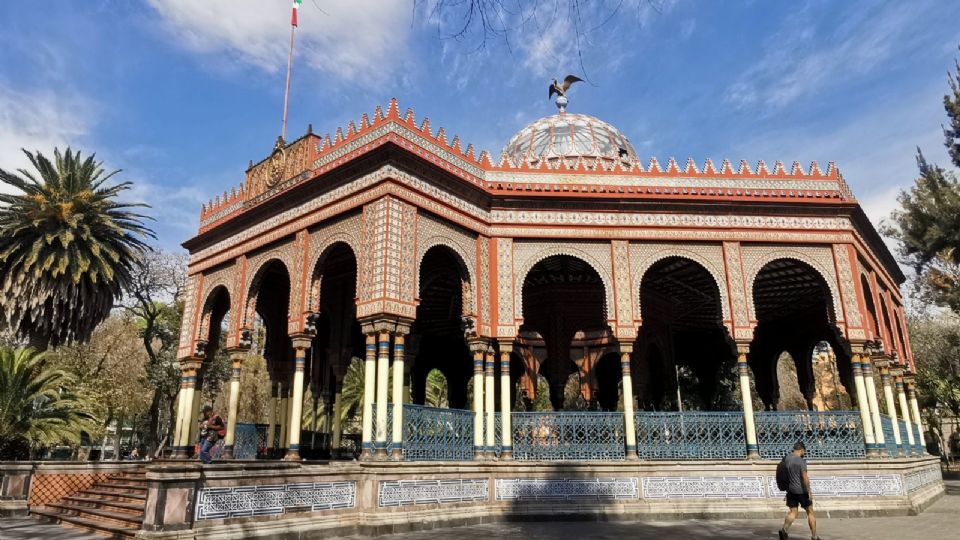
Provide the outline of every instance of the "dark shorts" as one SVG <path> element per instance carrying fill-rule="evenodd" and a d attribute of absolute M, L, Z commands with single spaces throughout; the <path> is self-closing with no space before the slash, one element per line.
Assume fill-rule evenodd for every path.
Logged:
<path fill-rule="evenodd" d="M 790 508 L 796 508 L 799 506 L 806 510 L 812 505 L 812 501 L 807 493 L 800 494 L 790 493 L 786 493 L 786 505 Z"/>

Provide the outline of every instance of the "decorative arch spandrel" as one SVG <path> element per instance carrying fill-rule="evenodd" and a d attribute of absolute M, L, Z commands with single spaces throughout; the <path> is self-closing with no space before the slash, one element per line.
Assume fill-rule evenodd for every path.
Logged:
<path fill-rule="evenodd" d="M 581 259 L 593 268 L 600 277 L 604 287 L 605 303 L 604 309 L 608 320 L 616 318 L 613 289 L 612 265 L 610 244 L 606 242 L 559 242 L 555 243 L 539 242 L 515 241 L 513 245 L 514 269 L 514 292 L 513 297 L 515 318 L 520 319 L 523 315 L 523 299 L 522 288 L 527 275 L 538 262 L 553 256 L 564 255 Z"/>
<path fill-rule="evenodd" d="M 631 271 L 634 287 L 632 292 L 637 300 L 634 314 L 635 320 L 642 320 L 642 309 L 640 295 L 640 287 L 644 276 L 648 269 L 659 261 L 672 257 L 685 258 L 697 263 L 707 270 L 712 276 L 720 294 L 721 311 L 723 320 L 728 322 L 731 318 L 729 306 L 730 304 L 725 271 L 723 248 L 721 244 L 653 243 L 632 243 L 631 248 L 632 267 Z"/>
<path fill-rule="evenodd" d="M 332 248 L 339 243 L 347 245 L 351 250 L 357 262 L 357 281 L 355 290 L 359 294 L 361 287 L 360 281 L 361 277 L 360 269 L 363 263 L 361 259 L 361 239 L 362 215 L 356 214 L 349 217 L 323 226 L 310 232 L 309 249 L 307 268 L 309 283 L 308 295 L 303 311 L 319 312 L 320 300 L 320 288 L 322 276 L 318 271 L 319 267 Z"/>
<path fill-rule="evenodd" d="M 193 352 L 193 347 L 195 323 L 197 318 L 197 306 L 198 302 L 197 297 L 201 291 L 203 278 L 202 274 L 199 273 L 188 276 L 184 292 L 184 311 L 181 326 L 180 337 L 177 352 L 178 360 L 192 356 Z"/>
<path fill-rule="evenodd" d="M 423 259 L 430 249 L 437 246 L 443 246 L 453 251 L 458 257 L 467 279 L 466 289 L 464 296 L 465 304 L 463 308 L 465 313 L 476 314 L 477 265 L 476 248 L 476 238 L 457 228 L 425 215 L 421 215 L 418 220 L 417 225 L 415 288 L 419 297 L 420 279 L 420 270 Z"/>
<path fill-rule="evenodd" d="M 760 246 L 742 245 L 743 266 L 746 279 L 746 290 L 749 297 L 748 303 L 750 320 L 757 321 L 755 302 L 753 294 L 754 282 L 761 269 L 767 264 L 778 259 L 792 259 L 805 263 L 814 269 L 825 281 L 830 291 L 832 304 L 838 323 L 844 320 L 844 306 L 841 301 L 831 248 L 826 246 Z"/>
<path fill-rule="evenodd" d="M 288 322 L 292 321 L 291 313 L 296 313 L 293 309 L 299 302 L 299 288 L 295 283 L 299 282 L 297 268 L 297 258 L 294 252 L 299 245 L 294 237 L 283 244 L 264 251 L 250 255 L 247 261 L 247 278 L 244 288 L 245 293 L 243 301 L 242 324 L 241 328 L 251 328 L 256 315 L 255 313 L 258 294 L 264 271 L 270 262 L 277 261 L 283 265 L 290 281 L 290 298 L 288 298 Z"/>

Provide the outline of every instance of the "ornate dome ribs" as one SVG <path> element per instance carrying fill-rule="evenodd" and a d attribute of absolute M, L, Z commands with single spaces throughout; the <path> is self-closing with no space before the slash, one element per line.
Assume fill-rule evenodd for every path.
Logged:
<path fill-rule="evenodd" d="M 515 167 L 525 164 L 535 168 L 542 161 L 558 161 L 566 159 L 587 158 L 601 159 L 610 164 L 619 161 L 628 163 L 638 159 L 635 151 L 627 139 L 619 130 L 607 123 L 593 117 L 581 114 L 556 114 L 533 122 L 518 132 L 505 147 L 504 153 Z"/>

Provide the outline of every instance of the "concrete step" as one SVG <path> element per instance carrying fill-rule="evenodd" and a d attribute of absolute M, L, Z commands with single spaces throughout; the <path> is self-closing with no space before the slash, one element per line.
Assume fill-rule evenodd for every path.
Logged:
<path fill-rule="evenodd" d="M 145 503 L 146 499 L 146 493 L 118 493 L 114 491 L 104 490 L 93 488 L 80 491 L 76 495 L 95 497 L 102 500 L 131 502 L 136 503 Z"/>
<path fill-rule="evenodd" d="M 61 502 L 106 510 L 131 513 L 142 516 L 145 510 L 145 501 L 139 501 L 135 502 L 125 501 L 109 500 L 93 495 L 74 495 L 63 498 Z"/>
<path fill-rule="evenodd" d="M 121 526 L 105 521 L 90 519 L 75 515 L 63 514 L 54 509 L 41 507 L 31 510 L 31 515 L 40 520 L 46 522 L 63 524 L 89 531 L 113 539 L 121 540 L 134 539 L 141 526 Z"/>
<path fill-rule="evenodd" d="M 147 490 L 146 486 L 141 486 L 130 484 L 124 484 L 108 482 L 97 482 L 92 485 L 92 489 L 120 494 L 146 495 Z"/>
<path fill-rule="evenodd" d="M 75 516 L 91 521 L 108 522 L 112 525 L 127 528 L 133 528 L 137 530 L 141 529 L 143 518 L 143 513 L 136 514 L 125 511 L 109 510 L 80 505 L 69 501 L 50 503 L 45 508 L 52 509 L 62 515 Z"/>

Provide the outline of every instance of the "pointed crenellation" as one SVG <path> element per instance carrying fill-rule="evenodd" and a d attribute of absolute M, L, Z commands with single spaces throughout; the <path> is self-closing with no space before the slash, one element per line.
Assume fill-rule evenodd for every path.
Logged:
<path fill-rule="evenodd" d="M 716 175 L 716 170 L 712 161 L 713 160 L 708 158 L 705 162 L 703 169 L 703 174 Z"/>
<path fill-rule="evenodd" d="M 748 176 L 753 174 L 749 164 L 746 160 L 741 160 L 740 163 L 739 169 L 737 174 L 744 176 Z"/>
<path fill-rule="evenodd" d="M 428 117 L 424 117 L 420 127 L 420 130 L 422 134 L 428 137 L 432 137 L 430 121 Z"/>
<path fill-rule="evenodd" d="M 693 159 L 694 158 L 688 158 L 685 170 L 685 174 L 692 175 L 700 174 L 699 171 Z"/>
<path fill-rule="evenodd" d="M 335 146 L 340 144 L 344 141 L 344 137 L 342 128 L 341 127 L 337 127 L 335 134 L 334 144 Z"/>
<path fill-rule="evenodd" d="M 670 157 L 668 163 L 666 172 L 669 174 L 679 174 L 680 172 L 679 168 L 676 161 L 674 157 Z"/>
<path fill-rule="evenodd" d="M 447 144 L 446 139 L 446 133 L 444 128 L 440 127 L 437 132 L 436 139 L 440 144 L 445 145 Z"/>
<path fill-rule="evenodd" d="M 404 117 L 404 121 L 412 126 L 415 126 L 415 116 L 413 108 L 408 108 L 406 112 Z"/>
<path fill-rule="evenodd" d="M 399 109 L 398 102 L 396 98 L 391 98 L 388 108 L 387 118 L 397 119 L 400 117 L 399 113 Z"/>
<path fill-rule="evenodd" d="M 839 173 L 839 172 L 834 161 L 829 161 L 826 176 L 830 178 L 837 178 Z"/>
<path fill-rule="evenodd" d="M 656 157 L 651 157 L 648 168 L 649 172 L 655 174 L 662 173 L 662 170 L 658 162 Z"/>
<path fill-rule="evenodd" d="M 774 175 L 779 176 L 786 176 L 786 170 L 785 172 L 784 166 L 781 160 L 777 160 L 775 163 L 774 171 Z"/>
<path fill-rule="evenodd" d="M 802 167 L 799 161 L 793 161 L 792 166 L 791 174 L 794 176 L 804 176 L 804 172 Z"/>
<path fill-rule="evenodd" d="M 458 153 L 460 153 L 461 152 L 460 141 L 459 135 L 454 135 L 453 139 L 450 144 L 450 148 L 454 150 Z"/>
<path fill-rule="evenodd" d="M 370 125 L 369 117 L 367 113 L 363 113 L 361 117 L 361 121 L 360 130 L 363 131 L 369 128 L 371 124 Z"/>
<path fill-rule="evenodd" d="M 379 124 L 385 119 L 381 105 L 376 105 L 374 113 L 374 124 Z"/>
<path fill-rule="evenodd" d="M 480 165 L 486 168 L 491 168 L 492 164 L 490 154 L 487 150 L 482 150 L 479 155 L 479 160 Z"/>
<path fill-rule="evenodd" d="M 466 157 L 471 161 L 475 161 L 475 150 L 473 145 L 469 143 L 465 151 L 465 153 Z"/>
<path fill-rule="evenodd" d="M 348 124 L 347 137 L 352 137 L 357 134 L 357 130 L 355 122 L 351 120 Z"/>
<path fill-rule="evenodd" d="M 761 159 L 758 164 L 756 171 L 757 176 L 764 177 L 769 176 L 769 172 L 766 165 L 765 161 Z"/>
<path fill-rule="evenodd" d="M 812 161 L 810 167 L 810 175 L 813 176 L 819 176 L 817 177 L 823 176 L 820 169 L 819 165 L 817 161 Z"/>

